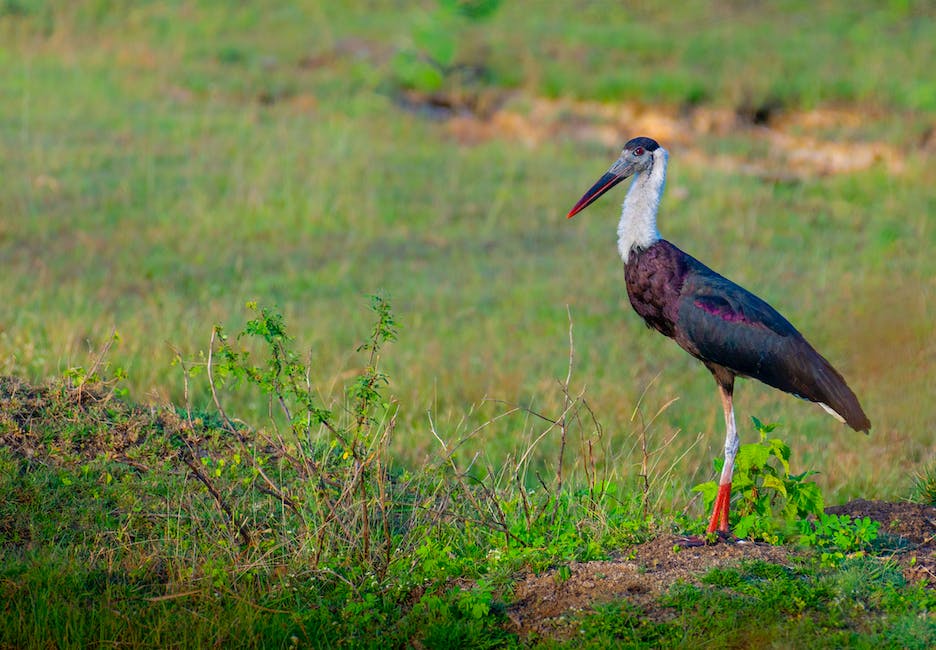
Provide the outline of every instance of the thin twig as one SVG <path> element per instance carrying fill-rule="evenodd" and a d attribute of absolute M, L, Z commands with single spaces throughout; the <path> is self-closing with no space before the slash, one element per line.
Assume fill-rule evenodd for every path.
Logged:
<path fill-rule="evenodd" d="M 557 420 L 551 420 L 544 418 L 551 423 L 528 447 L 519 461 L 518 460 L 516 471 L 524 464 L 528 456 L 541 440 L 556 427 L 561 427 L 565 417 L 573 407 L 584 394 L 584 389 L 574 400 L 568 399 L 565 407 Z M 523 410 L 535 415 L 536 414 L 522 406 Z"/>
<path fill-rule="evenodd" d="M 480 505 L 475 498 L 471 491 L 464 482 L 463 475 L 458 469 L 453 457 L 454 449 L 450 452 L 447 446 L 437 432 L 430 412 L 427 412 L 431 432 L 442 447 L 445 460 L 449 463 L 452 469 L 456 480 L 461 488 L 464 495 L 471 503 L 477 512 L 481 512 L 482 510 Z M 476 454 L 469 468 L 477 458 L 479 454 Z"/>
<path fill-rule="evenodd" d="M 571 307 L 567 304 L 569 349 L 568 372 L 562 388 L 567 407 L 570 400 L 569 390 L 574 364 L 574 350 L 573 321 L 571 311 Z M 556 473 L 556 490 L 557 494 L 561 492 L 563 477 L 562 473 L 563 467 L 564 454 L 567 440 L 567 425 L 566 418 L 563 416 L 562 420 L 559 455 Z M 557 498 L 554 514 L 554 520 L 558 513 L 558 500 Z"/>
<path fill-rule="evenodd" d="M 228 521 L 232 528 L 236 528 L 244 546 L 249 546 L 251 543 L 251 537 L 248 529 L 243 524 L 239 525 L 235 522 L 232 510 L 215 487 L 197 464 L 187 456 L 183 456 L 183 461 L 189 467 L 193 474 L 206 488 L 212 496 L 219 507 L 227 517 Z"/>
<path fill-rule="evenodd" d="M 110 350 L 116 338 L 117 331 L 115 327 L 106 341 L 101 347 L 96 358 L 89 369 L 84 376 L 84 380 L 80 382 L 77 387 L 77 402 L 80 404 L 82 400 L 83 388 L 89 379 L 94 376 L 106 356 Z M 113 395 L 113 391 L 108 395 L 108 399 Z"/>

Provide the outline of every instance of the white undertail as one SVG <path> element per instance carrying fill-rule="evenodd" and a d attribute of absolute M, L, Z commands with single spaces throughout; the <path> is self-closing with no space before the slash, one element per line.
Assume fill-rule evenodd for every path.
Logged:
<path fill-rule="evenodd" d="M 653 165 L 649 170 L 636 174 L 623 203 L 621 218 L 618 227 L 618 248 L 621 256 L 626 264 L 632 248 L 646 248 L 661 239 L 656 224 L 656 217 L 665 184 L 668 153 L 664 148 L 660 147 L 653 151 Z"/>
<path fill-rule="evenodd" d="M 832 416 L 841 423 L 846 423 L 845 418 L 838 413 L 833 409 L 824 403 L 818 402 L 819 406 L 821 407 Z"/>

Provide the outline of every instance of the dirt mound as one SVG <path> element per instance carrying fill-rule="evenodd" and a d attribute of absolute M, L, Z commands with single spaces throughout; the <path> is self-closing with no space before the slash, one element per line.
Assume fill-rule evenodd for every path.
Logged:
<path fill-rule="evenodd" d="M 8 447 L 19 457 L 69 465 L 76 465 L 102 455 L 112 458 L 123 458 L 128 450 L 143 446 L 151 434 L 160 428 L 160 421 L 152 410 L 129 405 L 115 397 L 114 387 L 103 382 L 92 382 L 76 385 L 64 380 L 53 380 L 43 385 L 34 385 L 16 377 L 0 377 L 0 446 Z"/>
<path fill-rule="evenodd" d="M 841 506 L 830 507 L 826 509 L 827 514 L 847 515 L 853 518 L 867 517 L 881 524 L 881 532 L 901 537 L 914 544 L 922 546 L 932 546 L 936 541 L 936 507 L 907 502 L 896 503 L 858 499 Z"/>
<path fill-rule="evenodd" d="M 677 581 L 696 583 L 711 569 L 754 559 L 789 566 L 801 552 L 794 548 L 747 542 L 676 549 L 682 538 L 669 535 L 659 537 L 638 547 L 627 557 L 613 560 L 572 564 L 564 579 L 559 570 L 527 576 L 516 584 L 508 614 L 511 629 L 523 637 L 533 634 L 546 638 L 566 638 L 577 633 L 576 615 L 598 604 L 624 598 L 642 608 L 652 620 L 665 620 L 672 616 L 672 610 L 657 605 L 657 599 Z M 880 532 L 885 543 L 892 542 L 883 552 L 884 557 L 892 556 L 900 564 L 907 580 L 914 581 L 924 580 L 930 587 L 936 587 L 936 508 L 917 504 L 856 500 L 842 506 L 827 508 L 828 513 L 870 518 L 881 523 Z"/>
<path fill-rule="evenodd" d="M 906 578 L 910 581 L 923 581 L 932 588 L 936 588 L 936 507 L 906 502 L 896 503 L 858 499 L 841 506 L 830 507 L 825 510 L 830 514 L 847 515 L 853 518 L 867 517 L 880 523 L 879 536 L 885 544 L 891 542 L 885 550 L 892 553 L 894 558 L 900 565 Z"/>
<path fill-rule="evenodd" d="M 681 537 L 665 535 L 641 545 L 628 557 L 610 561 L 597 561 L 571 564 L 571 574 L 563 581 L 556 570 L 542 574 L 528 576 L 515 586 L 513 603 L 507 610 L 512 629 L 523 637 L 533 633 L 543 637 L 566 637 L 576 633 L 574 618 L 576 614 L 595 605 L 624 597 L 641 607 L 653 620 L 664 620 L 671 616 L 671 610 L 656 606 L 655 601 L 677 581 L 695 582 L 711 568 L 735 564 L 746 559 L 759 559 L 776 564 L 786 564 L 797 552 L 788 548 L 748 542 L 676 549 Z"/>

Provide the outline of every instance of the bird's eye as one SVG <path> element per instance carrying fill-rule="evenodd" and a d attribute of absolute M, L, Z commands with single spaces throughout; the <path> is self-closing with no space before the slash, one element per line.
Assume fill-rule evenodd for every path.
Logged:
<path fill-rule="evenodd" d="M 636 156 L 642 156 L 644 152 L 644 150 L 642 147 L 638 147 L 633 150 L 633 154 Z"/>

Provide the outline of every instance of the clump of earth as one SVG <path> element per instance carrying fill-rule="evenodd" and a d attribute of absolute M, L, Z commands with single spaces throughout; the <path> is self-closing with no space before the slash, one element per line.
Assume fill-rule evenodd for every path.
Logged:
<path fill-rule="evenodd" d="M 508 614 L 511 629 L 523 636 L 534 634 L 543 637 L 565 636 L 574 632 L 572 628 L 575 615 L 598 604 L 624 598 L 638 606 L 653 620 L 664 620 L 672 614 L 655 603 L 676 581 L 697 582 L 712 568 L 734 565 L 744 560 L 757 560 L 789 566 L 800 552 L 795 548 L 748 542 L 681 547 L 682 537 L 663 535 L 635 548 L 626 558 L 572 564 L 569 573 L 560 580 L 556 569 L 537 575 L 528 575 L 516 584 Z M 844 505 L 827 508 L 826 513 L 860 518 L 867 517 L 880 523 L 879 536 L 885 543 L 884 556 L 891 555 L 899 564 L 907 581 L 922 582 L 936 589 L 936 507 L 912 503 L 896 503 L 858 499 Z"/>

